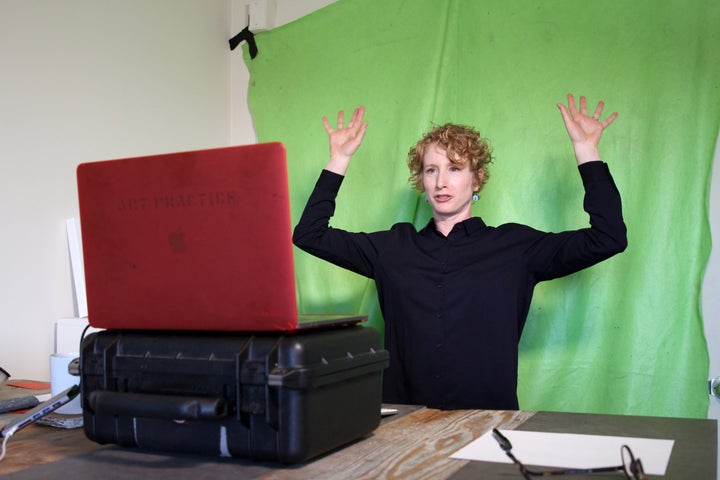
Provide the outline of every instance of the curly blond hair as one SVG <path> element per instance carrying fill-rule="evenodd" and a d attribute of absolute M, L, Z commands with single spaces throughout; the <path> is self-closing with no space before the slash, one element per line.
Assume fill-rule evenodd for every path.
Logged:
<path fill-rule="evenodd" d="M 448 159 L 455 165 L 463 167 L 468 164 L 475 175 L 479 186 L 478 191 L 482 188 L 490 176 L 486 166 L 492 161 L 491 149 L 486 138 L 481 137 L 474 128 L 462 125 L 447 123 L 441 126 L 436 126 L 422 137 L 408 152 L 407 163 L 410 170 L 409 182 L 417 192 L 424 192 L 422 181 L 423 159 L 428 148 L 432 145 L 436 145 L 447 152 Z"/>

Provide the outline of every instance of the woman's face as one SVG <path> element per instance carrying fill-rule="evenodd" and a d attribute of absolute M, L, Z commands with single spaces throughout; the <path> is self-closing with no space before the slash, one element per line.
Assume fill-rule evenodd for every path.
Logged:
<path fill-rule="evenodd" d="M 427 149 L 423 158 L 422 181 L 423 187 L 426 197 L 432 208 L 436 222 L 449 220 L 453 219 L 456 223 L 471 217 L 472 195 L 479 187 L 475 175 L 469 166 L 468 162 L 463 166 L 453 164 L 448 158 L 445 150 L 434 144 Z"/>

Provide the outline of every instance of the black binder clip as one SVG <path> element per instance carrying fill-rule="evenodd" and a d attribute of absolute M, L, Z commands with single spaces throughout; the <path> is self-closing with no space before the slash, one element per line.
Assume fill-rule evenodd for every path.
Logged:
<path fill-rule="evenodd" d="M 251 59 L 255 58 L 258 52 L 257 45 L 255 41 L 254 35 L 249 29 L 249 25 L 240 32 L 235 36 L 229 40 L 229 45 L 231 50 L 233 50 L 243 41 L 247 41 L 250 55 Z"/>

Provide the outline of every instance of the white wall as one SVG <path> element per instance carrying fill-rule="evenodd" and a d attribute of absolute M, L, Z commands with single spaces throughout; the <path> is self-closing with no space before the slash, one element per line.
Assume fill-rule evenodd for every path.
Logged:
<path fill-rule="evenodd" d="M 56 319 L 75 316 L 65 219 L 78 216 L 75 169 L 79 162 L 255 142 L 256 138 L 247 104 L 248 73 L 239 50 L 230 52 L 227 40 L 245 26 L 248 0 L 32 0 L 24 1 L 0 0 L 0 222 L 0 364 L 15 378 L 49 379 L 48 356 L 54 351 L 54 326 Z M 324 6 L 335 0 L 268 0 L 276 27 Z"/>
<path fill-rule="evenodd" d="M 66 217 L 78 217 L 75 168 L 80 162 L 179 150 L 222 146 L 230 143 L 230 111 L 229 0 L 125 0 L 121 2 L 94 0 L 0 0 L 0 222 L 0 314 L 0 364 L 15 378 L 49 379 L 48 358 L 54 347 L 54 320 L 74 315 L 65 221 Z"/>

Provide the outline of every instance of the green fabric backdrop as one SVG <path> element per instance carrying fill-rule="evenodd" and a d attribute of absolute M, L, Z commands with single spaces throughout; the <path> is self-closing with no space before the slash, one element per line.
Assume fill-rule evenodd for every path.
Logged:
<path fill-rule="evenodd" d="M 492 143 L 495 155 L 488 183 L 473 211 L 491 224 L 518 222 L 553 231 L 585 227 L 588 219 L 582 208 L 582 189 L 567 135 L 555 104 L 564 100 L 567 92 L 586 95 L 593 106 L 601 98 L 607 105 L 605 116 L 615 110 L 621 114 L 602 139 L 601 150 L 621 191 L 629 234 L 629 250 L 591 269 L 538 286 L 520 347 L 519 398 L 522 409 L 703 417 L 707 414 L 708 357 L 699 304 L 702 275 L 710 250 L 707 202 L 712 155 L 720 121 L 720 2 L 677 0 L 594 1 L 560 0 L 529 1 L 485 0 L 342 0 L 292 23 L 256 36 L 260 54 L 251 60 L 245 45 L 243 55 L 251 73 L 249 100 L 259 141 L 284 141 L 288 151 L 293 218 L 296 222 L 329 152 L 321 118 L 365 104 L 369 126 L 364 143 L 352 163 L 339 198 L 333 226 L 356 231 L 382 230 L 401 220 L 424 226 L 432 213 L 408 185 L 405 157 L 410 146 L 435 123 L 450 121 L 476 126 Z M 370 314 L 372 325 L 383 329 L 373 282 L 295 250 L 299 302 L 303 311 L 359 311 Z M 473 365 L 462 365 L 467 371 L 472 382 Z"/>

